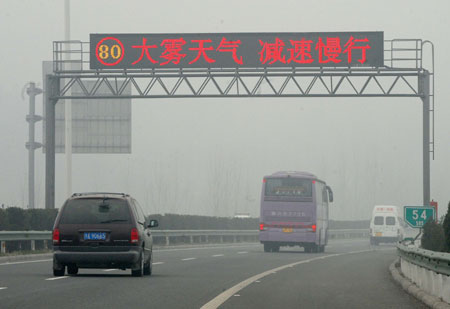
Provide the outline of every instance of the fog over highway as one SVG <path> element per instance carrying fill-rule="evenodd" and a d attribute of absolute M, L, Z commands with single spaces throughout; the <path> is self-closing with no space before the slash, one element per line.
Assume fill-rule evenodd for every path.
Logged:
<path fill-rule="evenodd" d="M 168 99 L 132 100 L 132 153 L 119 155 L 73 155 L 73 191 L 112 191 L 127 192 L 135 196 L 149 213 L 176 213 L 231 216 L 236 212 L 250 213 L 254 217 L 259 216 L 259 202 L 262 177 L 278 170 L 304 170 L 312 172 L 328 182 L 335 191 L 336 201 L 330 212 L 333 219 L 369 219 L 373 204 L 418 205 L 422 204 L 422 119 L 420 99 L 416 98 L 246 98 L 242 99 Z M 89 41 L 89 33 L 166 33 L 354 31 L 384 31 L 385 39 L 404 38 L 430 39 L 436 46 L 436 159 L 431 166 L 431 197 L 444 206 L 447 202 L 447 176 L 449 172 L 450 145 L 447 141 L 449 106 L 445 102 L 449 95 L 446 54 L 450 47 L 447 38 L 449 2 L 445 0 L 423 1 L 324 1 L 244 1 L 211 2 L 198 0 L 189 2 L 107 1 L 72 1 L 71 6 L 71 39 Z M 25 84 L 33 80 L 42 88 L 42 61 L 52 59 L 52 42 L 64 39 L 64 1 L 19 1 L 5 0 L 0 3 L 0 20 L 2 48 L 0 54 L 2 73 L 0 80 L 0 175 L 0 203 L 27 207 L 27 159 L 24 144 L 27 138 L 27 96 L 20 97 Z M 39 149 L 36 153 L 36 206 L 44 208 L 44 157 Z M 65 198 L 65 177 L 64 156 L 58 153 L 56 167 L 56 206 L 60 207 Z M 217 191 L 226 193 L 222 205 L 212 208 Z M 41 123 L 37 123 L 36 140 L 42 141 Z M 36 113 L 42 114 L 41 95 L 37 100 Z"/>

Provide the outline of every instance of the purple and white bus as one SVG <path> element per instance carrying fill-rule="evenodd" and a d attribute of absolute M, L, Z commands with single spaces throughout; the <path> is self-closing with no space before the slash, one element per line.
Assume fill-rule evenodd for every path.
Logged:
<path fill-rule="evenodd" d="M 261 199 L 260 220 L 260 229 L 259 238 L 264 247 L 264 252 L 278 252 L 281 246 L 297 246 L 304 247 L 305 252 L 323 252 L 328 241 L 328 212 L 329 202 L 333 202 L 333 194 L 331 188 L 323 181 L 319 179 L 314 175 L 306 172 L 279 172 L 264 177 L 263 182 Z"/>

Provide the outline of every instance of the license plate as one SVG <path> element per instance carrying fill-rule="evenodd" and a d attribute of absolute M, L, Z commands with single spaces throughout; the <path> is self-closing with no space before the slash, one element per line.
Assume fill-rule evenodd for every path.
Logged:
<path fill-rule="evenodd" d="M 282 231 L 286 233 L 292 233 L 293 232 L 293 228 L 283 228 Z"/>
<path fill-rule="evenodd" d="M 106 233 L 104 232 L 84 232 L 84 240 L 106 240 Z"/>
<path fill-rule="evenodd" d="M 381 237 L 382 235 L 382 233 L 380 232 L 376 232 L 376 235 L 374 236 Z"/>

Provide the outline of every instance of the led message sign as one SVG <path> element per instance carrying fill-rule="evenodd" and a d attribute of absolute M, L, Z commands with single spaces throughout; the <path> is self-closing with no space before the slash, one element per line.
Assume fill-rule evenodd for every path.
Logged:
<path fill-rule="evenodd" d="M 90 34 L 90 69 L 135 69 L 158 68 L 199 68 L 282 67 L 379 67 L 384 65 L 383 48 L 383 32 L 326 32 L 322 33 L 213 33 L 187 34 L 183 33 L 175 34 Z"/>

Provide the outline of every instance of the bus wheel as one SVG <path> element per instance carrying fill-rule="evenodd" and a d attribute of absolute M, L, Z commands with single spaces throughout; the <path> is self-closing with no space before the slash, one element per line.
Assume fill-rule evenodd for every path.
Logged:
<path fill-rule="evenodd" d="M 268 243 L 264 243 L 264 252 L 271 252 L 271 247 Z"/>
<path fill-rule="evenodd" d="M 279 252 L 280 248 L 280 246 L 278 245 L 273 245 L 272 250 L 272 252 Z"/>

